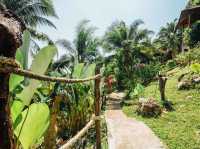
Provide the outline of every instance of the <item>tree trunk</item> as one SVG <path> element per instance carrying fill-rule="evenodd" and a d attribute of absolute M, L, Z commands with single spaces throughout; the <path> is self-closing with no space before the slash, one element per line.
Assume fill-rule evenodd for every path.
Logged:
<path fill-rule="evenodd" d="M 19 18 L 11 12 L 7 10 L 0 10 L 0 56 L 2 56 L 11 58 L 15 58 L 16 49 L 22 44 L 22 33 L 25 28 L 25 26 Z M 14 139 L 14 135 L 12 126 L 12 122 L 10 113 L 9 100 L 9 79 L 10 75 L 11 74 L 7 73 L 0 72 L 0 149 L 15 149 L 16 147 Z"/>

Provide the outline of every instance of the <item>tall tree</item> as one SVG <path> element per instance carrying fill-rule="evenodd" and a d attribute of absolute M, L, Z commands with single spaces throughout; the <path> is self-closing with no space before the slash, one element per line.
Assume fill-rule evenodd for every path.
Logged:
<path fill-rule="evenodd" d="M 104 37 L 104 42 L 105 48 L 116 52 L 117 62 L 118 71 L 121 72 L 118 76 L 117 81 L 118 79 L 118 84 L 119 88 L 121 88 L 121 84 L 128 84 L 126 83 L 122 83 L 123 79 L 125 78 L 129 78 L 129 80 L 131 79 L 133 75 L 134 65 L 134 61 L 136 61 L 138 55 L 139 55 L 141 48 L 149 44 L 150 39 L 149 35 L 153 33 L 153 32 L 147 29 L 143 29 L 139 26 L 145 23 L 141 20 L 136 20 L 129 26 L 123 21 L 118 22 L 114 22 L 108 29 Z M 123 76 L 123 78 L 120 77 Z"/>
<path fill-rule="evenodd" d="M 98 55 L 98 48 L 100 44 L 100 40 L 99 39 L 95 37 L 94 33 L 96 29 L 95 27 L 91 26 L 88 25 L 90 21 L 88 20 L 83 20 L 77 25 L 75 38 L 72 44 L 70 41 L 64 40 L 59 40 L 55 43 L 62 46 L 66 48 L 67 50 L 68 55 L 72 55 L 70 56 L 78 60 L 78 62 L 82 63 L 83 62 L 90 62 L 95 60 L 97 55 Z M 62 56 L 62 61 L 66 58 L 66 60 L 70 58 L 63 57 Z"/>
<path fill-rule="evenodd" d="M 95 37 L 94 38 L 94 33 L 97 28 L 92 26 L 88 26 L 89 20 L 82 20 L 78 25 L 76 29 L 76 36 L 74 41 L 74 45 L 77 52 L 78 60 L 80 62 L 84 62 L 84 60 L 88 60 L 92 57 L 90 56 L 95 56 L 96 52 L 97 52 L 97 48 L 99 44 L 99 40 Z"/>
<path fill-rule="evenodd" d="M 180 30 L 176 30 L 177 20 L 173 20 L 175 21 L 166 24 L 166 26 L 161 28 L 157 36 L 157 39 L 155 39 L 155 43 L 159 46 L 157 47 L 165 50 L 170 51 L 172 52 L 172 57 L 175 57 L 175 55 L 179 49 L 181 42 L 181 34 Z"/>
<path fill-rule="evenodd" d="M 27 26 L 32 28 L 37 26 L 38 25 L 48 25 L 48 26 L 56 28 L 55 25 L 46 17 L 57 17 L 57 15 L 54 8 L 52 0 L 0 0 L 1 9 L 2 8 L 8 9 L 12 11 L 16 14 L 16 15 L 22 19 Z"/>
<path fill-rule="evenodd" d="M 51 0 L 0 0 L 0 8 L 3 9 L 8 9 L 15 13 L 26 25 L 27 29 L 31 32 L 32 37 L 34 37 L 38 39 L 47 41 L 51 42 L 51 41 L 46 34 L 37 32 L 36 29 L 37 25 L 42 25 L 49 26 L 55 28 L 57 27 L 47 18 L 49 17 L 53 17 L 57 18 L 58 17 L 56 13 L 54 8 L 53 1 Z"/>

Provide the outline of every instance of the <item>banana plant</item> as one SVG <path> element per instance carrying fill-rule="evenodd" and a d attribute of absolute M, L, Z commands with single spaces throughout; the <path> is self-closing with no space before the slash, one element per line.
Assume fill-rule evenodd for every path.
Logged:
<path fill-rule="evenodd" d="M 41 139 L 48 127 L 49 123 L 50 112 L 48 105 L 44 103 L 35 103 L 31 104 L 32 98 L 35 93 L 37 89 L 41 84 L 41 82 L 39 81 L 30 79 L 28 85 L 24 87 L 20 94 L 16 94 L 16 96 L 12 102 L 11 105 L 11 111 L 13 122 L 14 128 L 14 132 L 20 145 L 25 149 L 28 149 L 34 146 Z M 39 51 L 39 52 L 35 57 L 30 68 L 30 71 L 41 75 L 45 74 L 49 66 L 57 52 L 57 50 L 55 46 L 47 46 Z M 24 77 L 21 77 L 16 75 L 12 75 L 10 79 L 10 91 L 12 92 L 24 79 Z M 18 49 L 17 56 L 16 54 L 16 59 L 19 61 L 23 68 L 28 65 L 24 65 L 26 57 L 27 55 L 22 53 L 22 49 Z M 27 46 L 23 46 L 27 48 L 29 47 Z"/>

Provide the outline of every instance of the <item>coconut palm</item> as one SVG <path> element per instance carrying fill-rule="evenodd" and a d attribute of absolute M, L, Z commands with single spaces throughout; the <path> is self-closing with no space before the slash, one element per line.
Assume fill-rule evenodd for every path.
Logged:
<path fill-rule="evenodd" d="M 84 60 L 88 60 L 96 55 L 97 49 L 99 45 L 99 41 L 95 36 L 94 38 L 94 33 L 97 28 L 92 26 L 88 26 L 89 20 L 82 20 L 78 25 L 76 29 L 76 36 L 74 42 L 74 46 L 77 52 L 78 61 L 80 62 L 84 62 Z"/>
<path fill-rule="evenodd" d="M 149 40 L 149 35 L 153 33 L 152 31 L 146 29 L 142 29 L 138 28 L 144 23 L 142 20 L 136 20 L 129 26 L 127 26 L 125 22 L 122 21 L 118 22 L 114 22 L 108 29 L 108 30 L 105 35 L 104 40 L 107 44 L 107 46 L 111 48 L 112 50 L 118 48 L 123 48 L 128 44 L 135 45 L 139 45 L 145 43 L 145 40 L 146 42 L 148 38 Z"/>
<path fill-rule="evenodd" d="M 95 27 L 89 26 L 88 25 L 89 21 L 87 20 L 82 20 L 78 25 L 76 29 L 76 35 L 74 40 L 72 44 L 70 41 L 63 40 L 59 40 L 55 43 L 61 45 L 67 49 L 67 53 L 73 57 L 77 59 L 77 61 L 81 63 L 84 62 L 90 62 L 94 60 L 98 54 L 98 48 L 100 44 L 100 41 L 95 37 L 94 36 L 94 32 L 96 29 Z"/>
<path fill-rule="evenodd" d="M 127 84 L 127 81 L 123 82 L 127 77 L 128 79 L 129 80 L 133 80 L 135 79 L 130 79 L 133 77 L 134 65 L 138 59 L 140 60 L 139 56 L 141 53 L 141 49 L 149 43 L 150 39 L 149 35 L 153 33 L 152 31 L 145 29 L 141 29 L 140 27 L 144 22 L 141 20 L 136 20 L 129 26 L 123 21 L 118 22 L 114 22 L 108 29 L 104 37 L 104 48 L 116 52 L 116 56 L 117 68 L 118 68 L 117 73 L 118 87 L 120 88 L 124 88 L 120 85 L 125 84 Z M 123 77 L 123 78 L 120 77 L 124 76 Z"/>
<path fill-rule="evenodd" d="M 55 12 L 52 0 L 0 0 L 1 9 L 2 8 L 8 9 L 12 11 L 16 14 L 16 15 L 22 19 L 27 26 L 32 28 L 37 26 L 38 25 L 48 25 L 48 26 L 56 28 L 54 24 L 49 20 L 48 21 L 47 17 L 57 17 L 56 12 Z"/>
<path fill-rule="evenodd" d="M 167 23 L 165 27 L 162 27 L 157 36 L 157 39 L 155 39 L 155 42 L 158 48 L 161 49 L 165 50 L 173 52 L 172 53 L 172 57 L 175 57 L 175 55 L 177 52 L 181 43 L 181 33 L 180 31 L 176 29 L 177 21 L 177 20 L 172 21 L 174 22 L 168 23 Z"/>
<path fill-rule="evenodd" d="M 46 34 L 42 33 L 38 33 L 40 32 L 36 31 L 36 27 L 39 25 L 48 26 L 55 28 L 57 27 L 47 18 L 49 17 L 53 17 L 57 18 L 57 15 L 54 8 L 52 0 L 0 0 L 0 8 L 2 9 L 6 9 L 10 10 L 16 14 L 19 18 L 21 18 L 26 25 L 27 28 L 30 32 L 32 37 L 43 41 L 48 41 L 49 43 L 53 43 L 52 42 L 49 37 Z M 35 43 L 34 46 L 37 46 Z"/>

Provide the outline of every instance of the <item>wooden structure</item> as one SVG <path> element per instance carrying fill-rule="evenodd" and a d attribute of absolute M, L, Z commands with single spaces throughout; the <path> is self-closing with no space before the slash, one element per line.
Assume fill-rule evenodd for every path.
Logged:
<path fill-rule="evenodd" d="M 25 25 L 24 24 L 15 14 L 8 10 L 4 10 L 0 9 L 0 56 L 3 56 L 9 58 L 14 58 L 17 48 L 19 48 L 22 43 L 22 34 L 25 29 Z M 9 99 L 9 81 L 10 73 L 4 73 L 0 72 L 0 133 L 1 131 L 0 138 L 0 148 L 3 149 L 14 149 L 16 148 L 15 144 L 13 131 L 12 126 L 12 122 L 10 114 Z"/>
<path fill-rule="evenodd" d="M 184 9 L 181 13 L 177 26 L 177 28 L 181 28 L 190 27 L 192 27 L 190 26 L 198 20 L 200 20 L 200 6 L 195 6 L 195 7 Z"/>
<path fill-rule="evenodd" d="M 199 20 L 200 20 L 200 7 L 199 5 L 194 7 L 183 9 L 185 10 L 182 10 L 178 23 L 176 27 L 176 29 L 181 28 L 179 29 L 183 29 L 187 27 L 191 27 L 192 24 Z M 183 41 L 182 40 L 181 51 L 183 52 L 189 48 L 186 46 L 185 45 Z"/>

